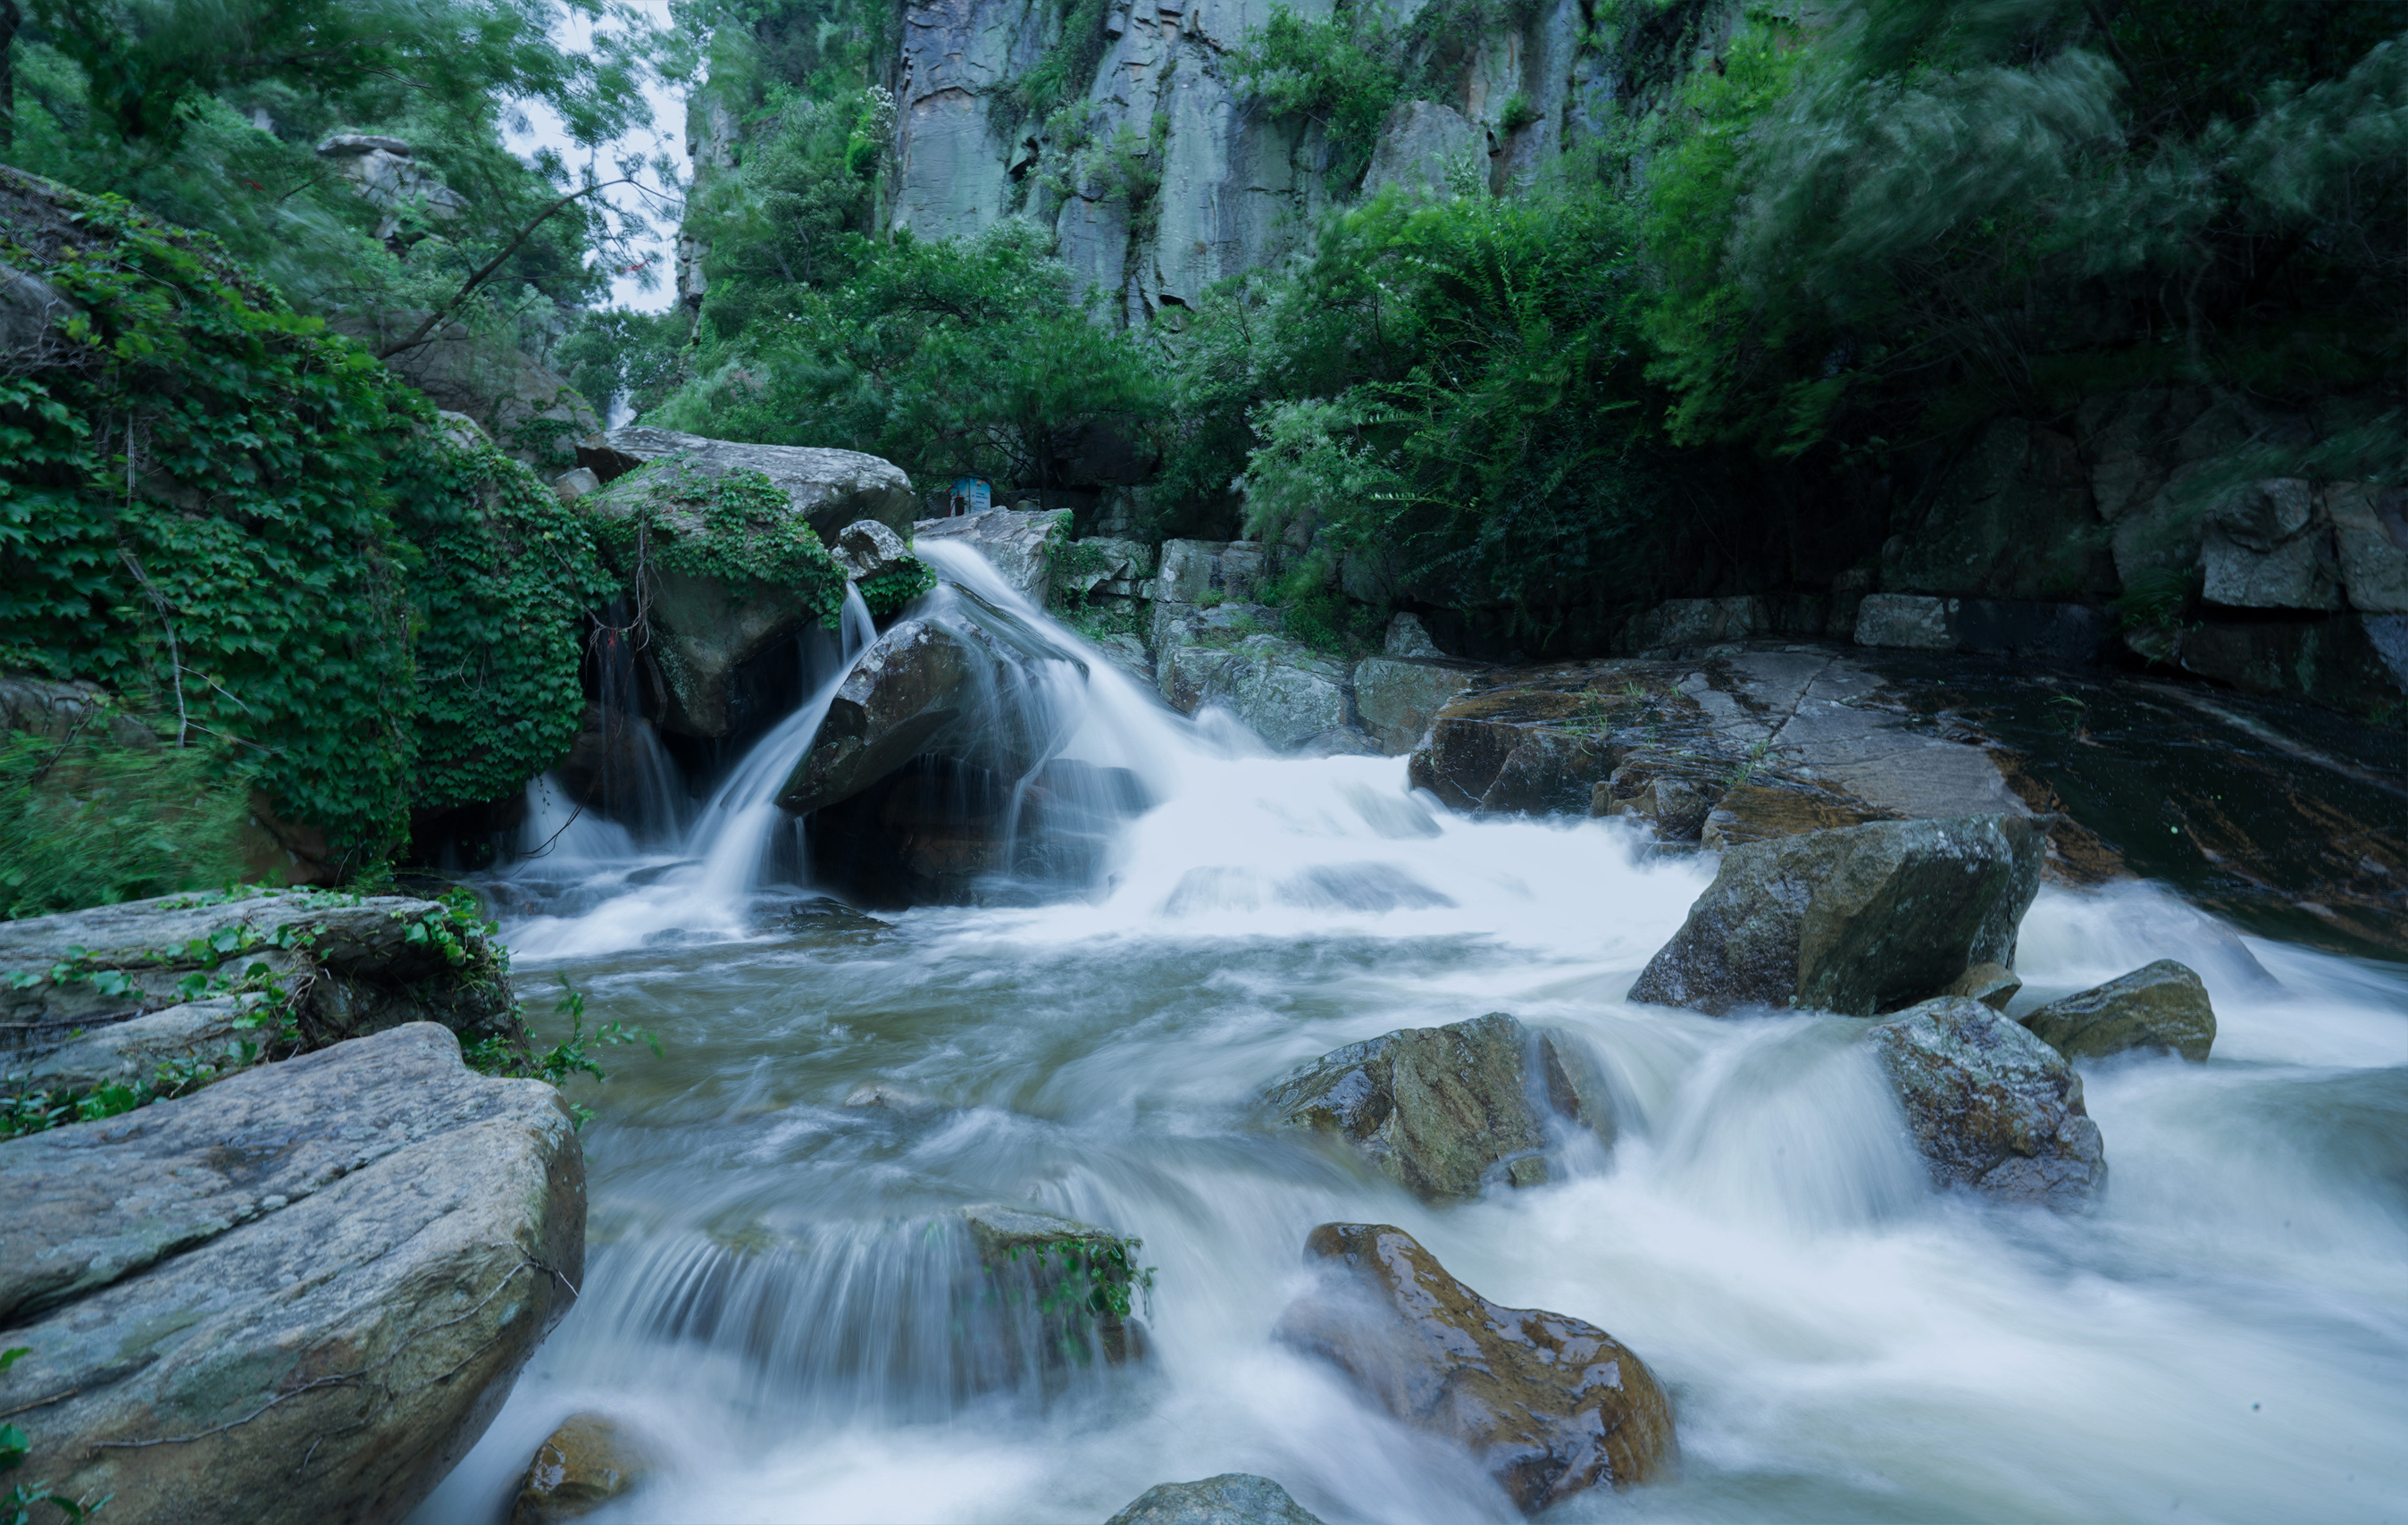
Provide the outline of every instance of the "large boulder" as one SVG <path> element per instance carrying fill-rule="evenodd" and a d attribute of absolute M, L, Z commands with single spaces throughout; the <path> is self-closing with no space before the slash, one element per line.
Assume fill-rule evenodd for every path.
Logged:
<path fill-rule="evenodd" d="M 1517 1186 L 1546 1181 L 1547 1131 L 1533 1099 L 1542 1095 L 1562 1116 L 1592 1128 L 1609 1146 L 1614 1137 L 1611 1097 L 1575 1039 L 1533 1035 L 1508 1013 L 1434 1029 L 1403 1029 L 1333 1051 L 1294 1071 L 1266 1092 L 1267 1101 L 1287 1125 L 1336 1136 L 1387 1177 L 1429 1201 L 1475 1196 L 1494 1167 Z"/>
<path fill-rule="evenodd" d="M 1225 707 L 1272 747 L 1283 751 L 1308 747 L 1322 751 L 1372 750 L 1368 744 L 1352 744 L 1352 709 L 1347 665 L 1279 635 L 1256 632 L 1226 645 L 1195 644 L 1176 646 L 1164 654 L 1157 670 L 1161 690 L 1174 708 L 1189 714 L 1212 704 Z M 1341 739 L 1350 744 L 1328 744 Z"/>
<path fill-rule="evenodd" d="M 226 1069 L 282 1043 L 312 1048 L 415 1022 L 436 1021 L 467 1041 L 523 1039 L 504 952 L 482 921 L 441 901 L 299 891 L 244 896 L 172 896 L 0 924 L 0 1065 L 22 1086 L 54 1092 L 79 1092 L 103 1084 L 147 1082 L 163 1063 Z"/>
<path fill-rule="evenodd" d="M 2106 984 L 2046 1004 L 2021 1016 L 2021 1024 L 2069 1058 L 2101 1057 L 2134 1048 L 2169 1048 L 2185 1058 L 2200 1063 L 2208 1058 L 2216 1031 L 2215 1016 L 2205 986 L 2195 971 L 2174 960 L 2158 960 Z"/>
<path fill-rule="evenodd" d="M 2004 1201 L 2066 1209 L 2085 1204 L 2105 1185 L 2106 1168 L 2099 1128 L 2086 1115 L 2081 1079 L 2061 1054 L 2006 1016 L 1969 998 L 1948 997 L 1926 1002 L 1873 1026 L 1870 1041 L 1902 1105 L 1911 1133 L 1938 1187 L 1968 1189 Z"/>
<path fill-rule="evenodd" d="M 1058 749 L 1074 717 L 1059 710 L 1043 691 L 1042 667 L 1061 663 L 1082 682 L 1085 669 L 1075 655 L 1049 645 L 1015 620 L 964 598 L 947 609 L 897 622 L 859 656 L 840 685 L 818 728 L 777 798 L 781 807 L 799 814 L 849 799 L 923 755 L 938 754 L 1012 781 L 1025 776 Z"/>
<path fill-rule="evenodd" d="M 1695 902 L 1682 929 L 1654 957 L 1629 993 L 1633 1001 L 1685 1007 L 1719 1015 L 1742 1007 L 1808 1008 L 1864 1016 L 1899 1009 L 1943 991 L 1975 963 L 2011 966 L 2018 927 L 2037 892 L 2046 839 L 2029 817 L 1997 815 L 1949 820 L 1886 822 L 1744 843 L 1727 852 L 1713 885 Z"/>
<path fill-rule="evenodd" d="M 1646 1483 L 1670 1466 L 1677 1453 L 1669 1397 L 1642 1360 L 1600 1328 L 1556 1313 L 1498 1307 L 1453 1276 L 1408 1233 L 1388 1225 L 1331 1223 L 1318 1227 L 1307 1240 L 1306 1259 L 1322 1272 L 1321 1284 L 1283 1312 L 1274 1338 L 1333 1363 L 1396 1419 L 1461 1443 L 1526 1513 L 1534 1513 L 1594 1486 Z"/>
<path fill-rule="evenodd" d="M 593 522 L 597 542 L 613 570 L 634 589 L 647 636 L 638 650 L 662 700 L 664 728 L 697 738 L 724 737 L 737 728 L 736 669 L 812 626 L 834 624 L 843 602 L 847 571 L 823 543 L 866 514 L 846 511 L 820 532 L 783 484 L 750 468 L 710 466 L 679 453 L 617 476 L 601 492 L 578 498 L 576 508 Z"/>
<path fill-rule="evenodd" d="M 556 1091 L 536 1081 L 484 1079 L 466 1069 L 450 1031 L 419 1022 L 230 1078 L 186 1099 L 0 1144 L 0 1345 L 29 1351 L 0 1377 L 0 1407 L 32 1436 L 24 1471 L 67 1495 L 111 1496 L 110 1519 L 265 1525 L 394 1521 L 406 1514 L 479 1439 L 527 1358 L 573 1301 L 581 1280 L 585 1207 L 582 1152 Z"/>
<path fill-rule="evenodd" d="M 2258 480 L 2229 490 L 2207 504 L 2200 558 L 2205 571 L 2203 596 L 2210 603 L 2237 608 L 2332 610 L 2343 607 L 2342 585 L 2332 528 L 2322 513 L 2314 484 L 2301 478 Z"/>
<path fill-rule="evenodd" d="M 2371 614 L 2408 614 L 2408 493 L 2366 482 L 2334 483 L 2326 489 L 2326 506 L 2335 532 L 2339 568 L 2351 608 Z"/>
<path fill-rule="evenodd" d="M 1157 1484 L 1111 1518 L 1105 1525 L 1323 1525 L 1319 1518 L 1305 1510 L 1275 1481 L 1252 1475 L 1226 1474 L 1193 1482 Z"/>
<path fill-rule="evenodd" d="M 858 520 L 872 519 L 909 538 L 918 501 L 906 472 L 881 457 L 849 450 L 734 442 L 648 426 L 627 426 L 609 432 L 604 447 L 580 447 L 580 463 L 595 469 L 606 483 L 650 464 L 676 455 L 703 476 L 718 477 L 739 471 L 759 472 L 787 496 L 794 511 L 825 542 L 833 544 L 841 529 Z"/>
<path fill-rule="evenodd" d="M 960 541 L 978 551 L 1010 586 L 1033 604 L 1043 607 L 1049 592 L 1056 546 L 1070 534 L 1071 510 L 1019 511 L 997 509 L 955 517 L 922 520 L 912 526 L 916 541 Z"/>

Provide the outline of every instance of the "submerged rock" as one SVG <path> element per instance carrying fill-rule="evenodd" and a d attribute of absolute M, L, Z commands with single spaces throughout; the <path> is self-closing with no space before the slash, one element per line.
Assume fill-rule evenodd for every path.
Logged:
<path fill-rule="evenodd" d="M 1384 1174 L 1426 1200 L 1476 1195 L 1489 1168 L 1514 1157 L 1541 1155 L 1547 1140 L 1529 1099 L 1525 1068 L 1530 1035 L 1511 1014 L 1498 1013 L 1436 1029 L 1403 1029 L 1332 1051 L 1282 1080 L 1266 1094 L 1287 1124 L 1336 1134 Z"/>
<path fill-rule="evenodd" d="M 1332 1362 L 1396 1419 L 1461 1443 L 1526 1513 L 1533 1513 L 1599 1484 L 1625 1486 L 1651 1481 L 1671 1464 L 1678 1453 L 1669 1399 L 1644 1362 L 1603 1330 L 1560 1314 L 1498 1307 L 1453 1276 L 1412 1237 L 1393 1226 L 1335 1223 L 1318 1227 L 1306 1242 L 1306 1259 L 1323 1271 L 1321 1284 L 1284 1311 L 1273 1336 L 1284 1345 Z"/>
<path fill-rule="evenodd" d="M 1090 1346 L 1114 1366 L 1145 1357 L 1145 1327 L 1132 1313 L 1135 1298 L 1152 1285 L 1152 1272 L 1135 1262 L 1141 1241 L 1089 1223 L 1013 1204 L 989 1203 L 959 1209 L 981 1266 L 1011 1294 L 1023 1295 L 1038 1311 L 1041 1326 L 1037 1335 L 1039 1360 L 1048 1366 L 1059 1365 Z"/>
<path fill-rule="evenodd" d="M 1323 1525 L 1319 1518 L 1304 1509 L 1276 1482 L 1254 1475 L 1226 1474 L 1194 1482 L 1156 1484 L 1111 1518 L 1105 1525 Z"/>
<path fill-rule="evenodd" d="M 2158 960 L 2100 986 L 2043 1005 L 2020 1017 L 2021 1024 L 2069 1058 L 2102 1057 L 2134 1048 L 2169 1048 L 2190 1061 L 2202 1062 L 2208 1057 L 2217 1029 L 2208 992 L 2197 973 L 2178 961 Z"/>
<path fill-rule="evenodd" d="M 2045 839 L 2028 817 L 1999 815 L 1946 821 L 1885 822 L 1742 844 L 1726 854 L 1714 881 L 1692 907 L 1683 928 L 1654 957 L 1629 994 L 1632 1000 L 1724 1014 L 1745 1006 L 1800 1007 L 1871 1016 L 1936 995 L 1977 963 L 2011 964 L 2019 921 L 2036 895 Z"/>
<path fill-rule="evenodd" d="M 468 1451 L 504 1400 L 521 1365 L 572 1302 L 582 1275 L 585 1205 L 582 1155 L 557 1091 L 536 1081 L 485 1079 L 466 1069 L 451 1032 L 419 1022 L 227 1079 L 191 1097 L 0 1144 L 0 1345 L 30 1351 L 0 1376 L 0 1403 L 33 1437 L 25 1471 L 68 1495 L 113 1495 L 109 1518 L 266 1525 L 400 1519 Z"/>
<path fill-rule="evenodd" d="M 505 957 L 480 921 L 434 901 L 394 896 L 363 898 L 305 891 L 244 896 L 170 896 L 0 924 L 0 1069 L 41 1089 L 85 1089 L 110 1080 L 149 1079 L 162 1061 L 222 1067 L 272 1043 L 289 1015 L 299 1045 L 310 1049 L 413 1022 L 436 1021 L 467 1041 L 522 1037 Z"/>
<path fill-rule="evenodd" d="M 603 1415 L 587 1412 L 570 1416 L 539 1446 L 523 1478 L 510 1518 L 510 1525 L 556 1525 L 585 1517 L 632 1489 L 653 1470 L 655 1462 L 646 1447 L 617 1422 Z"/>
<path fill-rule="evenodd" d="M 2064 1209 L 2081 1206 L 2104 1186 L 2107 1171 L 2100 1131 L 2086 1111 L 2081 1079 L 2062 1055 L 2014 1021 L 1971 999 L 1948 996 L 1917 1006 L 1872 1027 L 1870 1041 L 1905 1111 L 1910 1130 L 1938 1187 L 1970 1189 L 2002 1200 Z"/>

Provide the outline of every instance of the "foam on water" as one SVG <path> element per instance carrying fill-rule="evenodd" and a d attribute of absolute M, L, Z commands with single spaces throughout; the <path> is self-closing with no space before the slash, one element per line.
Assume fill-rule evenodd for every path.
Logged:
<path fill-rule="evenodd" d="M 749 878 L 707 868 L 745 816 L 726 808 L 662 880 L 505 927 L 524 969 L 575 976 L 598 1015 L 656 1029 L 668 1056 L 617 1063 L 589 1132 L 594 1241 L 583 1301 L 539 1354 L 488 1435 L 415 1519 L 491 1519 L 542 1434 L 575 1408 L 621 1413 L 669 1449 L 671 1474 L 593 1519 L 1098 1521 L 1154 1483 L 1240 1470 L 1272 1475 L 1330 1523 L 1509 1520 L 1512 1510 L 1466 1458 L 1365 1406 L 1337 1377 L 1271 1341 L 1311 1228 L 1332 1219 L 1398 1223 L 1490 1299 L 1595 1320 L 1641 1354 L 1674 1393 L 1684 1460 L 1672 1483 L 1566 1503 L 1562 1519 L 2396 1519 L 2408 1488 L 2408 971 L 2243 937 L 2148 885 L 2042 893 L 2017 952 L 2028 1004 L 2169 957 L 2201 971 L 2220 1016 L 2210 1063 L 2135 1056 L 2084 1070 L 2113 1173 L 2099 1211 L 2068 1217 L 1932 1196 L 1852 1018 L 1711 1019 L 1622 1000 L 1712 873 L 1707 859 L 1656 856 L 1609 824 L 1467 820 L 1410 794 L 1400 759 L 1275 759 L 1224 722 L 1182 720 L 1093 655 L 1068 755 L 1138 772 L 1158 804 L 1123 831 L 1090 894 L 1029 908 L 917 910 L 881 928 L 765 929 L 748 914 Z M 1568 1146 L 1556 1184 L 1435 1209 L 1260 1120 L 1251 1100 L 1288 1067 L 1350 1040 L 1501 1010 L 1579 1032 L 1604 1058 L 1622 1117 L 1614 1151 Z M 948 1299 L 948 1208 L 1003 1198 L 1138 1233 L 1154 1268 L 1150 1362 L 1061 1383 L 968 1380 Z M 988 602 L 1040 621 L 963 552 L 923 552 Z M 870 1081 L 924 1100 L 909 1109 L 842 1104 Z M 789 769 L 808 732 L 777 740 Z"/>

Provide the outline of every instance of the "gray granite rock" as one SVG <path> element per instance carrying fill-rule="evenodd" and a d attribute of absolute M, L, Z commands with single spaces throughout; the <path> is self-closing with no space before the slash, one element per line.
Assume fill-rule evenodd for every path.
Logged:
<path fill-rule="evenodd" d="M 1921 1004 L 1871 1027 L 1870 1041 L 1900 1101 L 1914 1142 L 1939 1187 L 1968 1189 L 2003 1201 L 2067 1209 L 2086 1205 L 2105 1184 L 2107 1171 L 2100 1131 L 2084 1108 L 2082 1082 L 2063 1056 L 2016 1023 L 1971 999 L 1947 997 Z"/>
<path fill-rule="evenodd" d="M 569 1305 L 581 1280 L 585 1204 L 582 1154 L 557 1092 L 537 1081 L 487 1079 L 466 1070 L 447 1030 L 419 1022 L 241 1074 L 185 1099 L 0 1144 L 0 1344 L 31 1351 L 0 1377 L 0 1403 L 34 1439 L 25 1468 L 67 1494 L 112 1495 L 110 1518 L 270 1525 L 400 1519 L 473 1444 L 506 1397 L 518 1369 Z"/>
<path fill-rule="evenodd" d="M 1026 511 L 996 508 L 980 513 L 918 521 L 912 527 L 916 541 L 956 540 L 975 548 L 1013 589 L 1039 608 L 1045 603 L 1051 580 L 1054 543 L 1069 531 L 1070 510 Z"/>

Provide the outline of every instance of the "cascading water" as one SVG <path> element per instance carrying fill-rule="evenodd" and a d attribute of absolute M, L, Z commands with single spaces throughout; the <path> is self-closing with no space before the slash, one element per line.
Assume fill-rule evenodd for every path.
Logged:
<path fill-rule="evenodd" d="M 580 901 L 506 924 L 523 976 L 568 975 L 600 1015 L 655 1030 L 667 1057 L 623 1062 L 590 1100 L 591 1249 L 583 1300 L 537 1358 L 490 1432 L 416 1520 L 492 1520 L 540 1438 L 572 1410 L 605 1410 L 655 1439 L 666 1471 L 595 1521 L 1100 1521 L 1152 1484 L 1240 1470 L 1273 1476 L 1330 1524 L 1514 1518 L 1470 1460 L 1368 1407 L 1333 1374 L 1270 1341 L 1312 1227 L 1334 1219 L 1398 1223 L 1490 1299 L 1589 1318 L 1640 1351 L 1674 1394 L 1684 1458 L 1675 1482 L 1567 1502 L 1562 1519 L 2389 1519 L 2408 1486 L 2408 971 L 2243 936 L 2146 885 L 2041 894 L 2017 954 L 2028 1002 L 2173 957 L 2202 973 L 2221 1022 L 2211 1063 L 2137 1056 L 2085 1067 L 2113 1178 L 2097 1213 L 2067 1217 L 1931 1195 L 1853 1018 L 1713 1019 L 1622 1000 L 1712 873 L 1708 861 L 1648 855 L 1615 824 L 1464 819 L 1412 795 L 1400 758 L 1276 759 L 1225 720 L 1183 721 L 952 547 L 922 551 L 958 587 L 1087 662 L 1084 683 L 1048 681 L 1067 759 L 1136 776 L 1153 807 L 1111 837 L 1084 892 L 1043 901 L 762 924 L 744 904 L 773 825 L 761 812 L 825 712 L 829 682 L 722 785 L 676 852 L 590 865 Z M 1605 1059 L 1623 1121 L 1613 1151 L 1568 1149 L 1554 1185 L 1433 1208 L 1263 1125 L 1251 1101 L 1287 1068 L 1351 1040 L 1502 1010 L 1581 1033 Z M 1049 1382 L 996 1354 L 1022 1348 L 981 1312 L 953 1209 L 1001 1199 L 1139 1234 L 1155 1279 L 1149 1360 Z"/>

